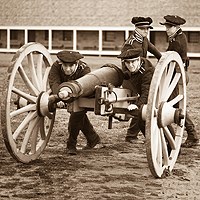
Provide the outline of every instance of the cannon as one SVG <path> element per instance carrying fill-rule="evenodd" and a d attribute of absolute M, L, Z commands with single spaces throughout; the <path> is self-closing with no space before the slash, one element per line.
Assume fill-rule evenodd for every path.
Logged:
<path fill-rule="evenodd" d="M 59 99 L 58 96 L 52 94 L 48 82 L 48 76 L 52 61 L 51 57 L 47 49 L 41 44 L 33 42 L 26 44 L 19 49 L 14 56 L 9 67 L 3 91 L 3 98 L 1 104 L 1 125 L 4 141 L 7 148 L 12 157 L 18 161 L 24 163 L 28 163 L 37 159 L 46 147 L 50 138 L 56 114 L 56 103 Z M 186 111 L 186 86 L 185 73 L 182 61 L 179 55 L 175 52 L 165 52 L 155 67 L 155 71 L 151 82 L 148 99 L 148 103 L 142 107 L 138 113 L 146 123 L 145 142 L 148 165 L 153 176 L 156 177 L 161 177 L 167 172 L 172 171 L 179 153 L 183 135 Z M 112 65 L 102 67 L 75 81 L 65 83 L 62 85 L 63 91 L 71 91 L 66 99 L 68 112 L 75 112 L 84 109 L 92 111 L 97 115 L 106 115 L 111 116 L 118 114 L 133 115 L 127 108 L 137 97 L 131 95 L 130 90 L 119 87 L 122 82 L 122 71 Z M 176 95 L 172 95 L 174 90 L 177 90 Z"/>

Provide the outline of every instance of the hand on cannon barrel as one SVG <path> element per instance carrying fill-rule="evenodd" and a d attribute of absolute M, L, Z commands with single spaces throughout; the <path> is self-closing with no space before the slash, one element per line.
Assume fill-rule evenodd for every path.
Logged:
<path fill-rule="evenodd" d="M 58 96 L 59 98 L 63 100 L 67 100 L 69 97 L 69 93 L 70 95 L 69 90 L 68 92 L 66 88 L 63 88 L 59 91 Z M 66 107 L 65 106 L 65 102 L 61 101 L 57 102 L 57 107 L 62 108 Z"/>
<path fill-rule="evenodd" d="M 62 101 L 63 99 L 64 101 L 69 99 L 70 97 L 70 92 L 68 88 L 62 87 L 64 88 L 60 88 L 62 89 L 58 92 L 57 96 L 58 94 L 58 97 L 61 101 L 58 101 L 57 103 L 57 107 L 62 108 L 63 108 L 67 105 L 64 103 L 67 103 Z"/>
<path fill-rule="evenodd" d="M 70 88 L 66 87 L 62 87 L 58 93 L 58 97 L 63 100 L 68 100 L 71 96 L 70 95 L 72 91 L 71 92 Z"/>
<path fill-rule="evenodd" d="M 134 104 L 130 104 L 127 109 L 130 111 L 133 110 L 138 109 L 138 106 Z"/>
<path fill-rule="evenodd" d="M 63 101 L 59 101 L 58 103 L 57 101 L 57 107 L 62 108 L 66 107 L 65 106 L 65 103 Z"/>
<path fill-rule="evenodd" d="M 63 90 L 59 92 L 58 95 L 60 99 L 66 99 L 69 95 L 68 91 L 64 90 Z"/>

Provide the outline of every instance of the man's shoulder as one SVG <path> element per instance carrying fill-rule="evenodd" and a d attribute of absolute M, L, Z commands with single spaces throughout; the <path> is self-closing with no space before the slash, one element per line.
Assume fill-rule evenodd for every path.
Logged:
<path fill-rule="evenodd" d="M 51 69 L 52 70 L 56 70 L 60 69 L 60 65 L 58 61 L 57 60 L 52 64 Z"/>
<path fill-rule="evenodd" d="M 145 64 L 152 65 L 153 67 L 153 65 L 149 59 L 147 58 L 141 57 L 141 59 L 144 63 Z"/>
<path fill-rule="evenodd" d="M 125 42 L 125 44 L 131 44 L 132 45 L 134 43 L 142 43 L 142 40 L 138 39 L 140 38 L 136 36 L 134 30 L 129 36 Z"/>
<path fill-rule="evenodd" d="M 75 74 L 79 77 L 81 77 L 90 72 L 91 72 L 91 70 L 87 63 L 84 62 L 80 60 L 78 64 L 78 67 Z"/>
<path fill-rule="evenodd" d="M 89 65 L 81 60 L 79 62 L 79 66 L 85 67 L 89 67 L 87 66 Z"/>
<path fill-rule="evenodd" d="M 178 34 L 177 35 L 175 38 L 175 40 L 186 40 L 186 38 L 187 38 L 185 33 L 182 32 Z"/>
<path fill-rule="evenodd" d="M 89 68 L 88 64 L 80 60 L 79 63 L 79 68 L 83 70 Z"/>
<path fill-rule="evenodd" d="M 141 58 L 143 63 L 142 66 L 144 67 L 145 71 L 154 71 L 155 69 L 155 68 L 149 59 L 143 57 Z"/>
<path fill-rule="evenodd" d="M 125 44 L 129 44 L 132 45 L 136 40 L 137 39 L 133 36 L 134 37 L 130 37 L 126 40 Z"/>

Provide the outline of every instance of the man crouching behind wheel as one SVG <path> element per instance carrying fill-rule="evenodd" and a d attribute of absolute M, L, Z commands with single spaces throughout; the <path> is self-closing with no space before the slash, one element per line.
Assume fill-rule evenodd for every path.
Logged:
<path fill-rule="evenodd" d="M 59 85 L 63 83 L 71 80 L 75 80 L 83 76 L 91 71 L 87 64 L 79 59 L 83 59 L 83 56 L 79 52 L 71 51 L 60 51 L 57 55 L 58 60 L 55 61 L 52 66 L 49 75 L 49 81 L 50 87 L 54 95 L 59 93 Z M 99 143 L 100 143 L 100 138 L 99 136 L 94 129 L 88 118 L 86 114 L 86 110 L 82 110 L 84 111 L 75 112 L 71 113 L 69 118 L 68 127 L 68 132 L 69 134 L 67 142 L 67 153 L 71 155 L 76 155 L 77 153 L 76 145 L 77 143 L 77 138 L 79 134 L 80 131 L 82 131 L 87 141 L 87 145 L 82 149 L 90 149 L 94 147 Z M 59 107 L 64 107 L 64 102 L 61 101 L 57 103 L 58 108 Z"/>
<path fill-rule="evenodd" d="M 125 79 L 122 85 L 124 87 L 122 88 L 130 89 L 132 92 L 132 96 L 139 96 L 139 97 L 135 104 L 136 105 L 132 104 L 127 108 L 130 110 L 137 109 L 135 108 L 140 108 L 142 105 L 147 104 L 149 91 L 150 86 L 154 71 L 154 67 L 149 60 L 140 56 L 142 51 L 141 48 L 135 48 L 133 49 L 132 45 L 128 44 L 126 44 L 123 49 L 122 53 L 116 57 L 121 58 L 122 65 L 122 69 L 125 75 Z M 125 140 L 129 142 L 134 143 L 137 138 L 138 134 L 141 130 L 144 136 L 145 134 L 145 122 L 141 120 L 138 116 L 134 116 L 131 120 L 130 126 L 129 126 Z"/>

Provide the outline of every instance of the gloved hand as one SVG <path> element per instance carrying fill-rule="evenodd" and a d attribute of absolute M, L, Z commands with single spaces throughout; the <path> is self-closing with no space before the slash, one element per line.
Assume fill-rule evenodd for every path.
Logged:
<path fill-rule="evenodd" d="M 130 104 L 127 109 L 130 111 L 133 110 L 138 109 L 138 106 L 134 104 Z"/>
<path fill-rule="evenodd" d="M 60 109 L 61 108 L 65 107 L 65 103 L 63 101 L 59 101 L 58 103 L 57 101 L 57 105 Z"/>

